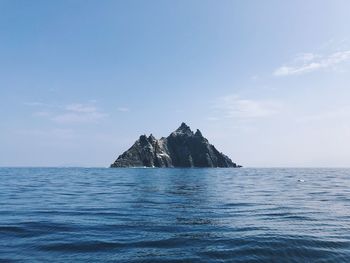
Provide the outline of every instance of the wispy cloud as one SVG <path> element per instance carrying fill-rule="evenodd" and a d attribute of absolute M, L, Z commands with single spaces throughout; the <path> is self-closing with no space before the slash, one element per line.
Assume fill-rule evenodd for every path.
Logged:
<path fill-rule="evenodd" d="M 125 107 L 120 107 L 116 109 L 120 112 L 128 112 L 131 110 L 129 108 Z"/>
<path fill-rule="evenodd" d="M 273 73 L 273 75 L 278 77 L 303 74 L 319 70 L 326 69 L 332 69 L 340 64 L 350 60 L 350 50 L 346 50 L 344 51 L 340 51 L 325 55 L 309 53 L 305 53 L 297 55 L 291 63 L 282 66 L 276 69 Z"/>
<path fill-rule="evenodd" d="M 46 108 L 50 107 L 54 107 L 53 105 L 46 103 L 36 101 L 33 101 L 29 102 L 24 102 L 25 107 L 26 106 L 35 107 L 46 107 Z"/>
<path fill-rule="evenodd" d="M 69 104 L 71 105 L 66 105 L 64 110 L 63 112 L 52 117 L 51 119 L 56 122 L 61 123 L 77 123 L 96 122 L 106 117 L 108 115 L 107 114 L 100 111 L 97 107 L 92 105 L 76 104 Z"/>
<path fill-rule="evenodd" d="M 71 139 L 75 137 L 75 134 L 73 130 L 69 129 L 59 129 L 56 128 L 52 129 L 29 129 L 19 130 L 15 132 L 21 135 L 30 136 L 47 137 L 53 137 L 57 139 Z"/>
<path fill-rule="evenodd" d="M 70 104 L 65 106 L 65 109 L 70 112 L 81 113 L 93 113 L 97 111 L 97 108 L 95 106 L 80 104 Z"/>
<path fill-rule="evenodd" d="M 250 119 L 267 117 L 273 115 L 277 113 L 280 107 L 280 103 L 269 101 L 255 100 L 242 98 L 236 95 L 230 95 L 222 97 L 217 99 L 213 106 L 216 112 L 216 116 L 212 116 L 208 119 L 215 120 L 219 119 L 218 115 L 225 118 L 246 119 Z"/>
<path fill-rule="evenodd" d="M 91 104 L 85 104 L 77 103 L 59 106 L 55 106 L 43 103 L 39 103 L 35 102 L 36 103 L 28 103 L 25 105 L 40 107 L 41 109 L 33 113 L 34 116 L 39 117 L 43 117 L 47 118 L 52 121 L 63 124 L 66 123 L 82 123 L 97 122 L 107 116 L 107 114 L 98 109 L 95 105 Z"/>
<path fill-rule="evenodd" d="M 38 111 L 33 113 L 33 116 L 42 117 L 47 117 L 51 115 L 52 114 L 48 111 L 44 111 L 46 110 L 42 111 Z"/>

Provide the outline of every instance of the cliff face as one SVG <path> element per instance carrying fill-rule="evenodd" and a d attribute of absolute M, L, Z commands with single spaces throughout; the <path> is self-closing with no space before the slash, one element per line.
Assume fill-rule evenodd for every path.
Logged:
<path fill-rule="evenodd" d="M 142 135 L 134 144 L 131 148 L 118 157 L 116 161 L 111 166 L 112 168 L 121 167 L 239 167 L 228 157 L 220 152 L 204 138 L 198 129 L 194 134 L 191 130 L 185 123 L 182 123 L 180 127 L 166 138 L 162 138 L 158 140 L 151 134 L 148 138 L 146 135 Z"/>

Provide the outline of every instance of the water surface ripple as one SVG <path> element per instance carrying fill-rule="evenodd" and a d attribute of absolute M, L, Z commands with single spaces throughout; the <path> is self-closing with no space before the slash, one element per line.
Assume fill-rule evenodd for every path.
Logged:
<path fill-rule="evenodd" d="M 0 168 L 0 262 L 280 262 L 350 262 L 350 169 L 132 169 L 57 168 Z"/>

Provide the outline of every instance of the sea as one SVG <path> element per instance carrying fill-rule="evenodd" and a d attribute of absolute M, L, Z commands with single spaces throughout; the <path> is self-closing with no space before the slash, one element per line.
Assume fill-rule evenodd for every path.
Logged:
<path fill-rule="evenodd" d="M 0 262 L 221 262 L 350 262 L 350 169 L 316 168 L 303 168 L 179 169 L 141 169 L 79 168 L 0 168 Z"/>

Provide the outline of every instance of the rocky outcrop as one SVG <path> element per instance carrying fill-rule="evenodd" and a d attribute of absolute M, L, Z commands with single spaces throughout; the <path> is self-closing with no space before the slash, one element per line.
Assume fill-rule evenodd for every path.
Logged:
<path fill-rule="evenodd" d="M 183 122 L 180 127 L 169 135 L 167 138 L 162 137 L 162 138 L 158 140 L 151 134 L 148 138 L 146 135 L 142 135 L 134 144 L 131 148 L 118 157 L 116 161 L 111 166 L 112 168 L 121 167 L 241 167 L 233 163 L 231 159 L 222 153 L 221 153 L 212 145 L 207 140 L 198 129 L 195 133 Z"/>

